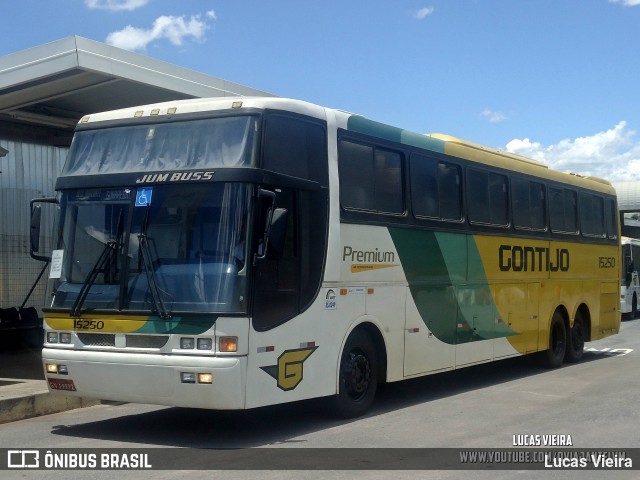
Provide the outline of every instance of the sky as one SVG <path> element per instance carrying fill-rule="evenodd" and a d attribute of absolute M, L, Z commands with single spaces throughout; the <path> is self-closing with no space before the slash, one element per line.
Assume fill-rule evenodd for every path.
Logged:
<path fill-rule="evenodd" d="M 280 96 L 295 98 L 364 115 L 368 118 L 420 133 L 444 133 L 477 143 L 535 158 L 559 170 L 606 178 L 614 182 L 640 179 L 640 0 L 149 0 L 5 0 L 0 38 L 0 56 L 74 35 L 85 37 Z"/>

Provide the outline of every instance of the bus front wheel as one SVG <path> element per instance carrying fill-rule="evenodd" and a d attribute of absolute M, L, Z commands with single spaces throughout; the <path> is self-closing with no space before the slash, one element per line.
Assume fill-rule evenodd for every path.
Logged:
<path fill-rule="evenodd" d="M 349 337 L 345 345 L 341 358 L 339 374 L 338 393 L 333 398 L 334 414 L 342 418 L 353 418 L 363 415 L 371 405 L 376 394 L 378 378 L 378 361 L 374 344 L 369 334 L 363 330 L 356 330 Z"/>
<path fill-rule="evenodd" d="M 561 366 L 564 360 L 565 354 L 567 350 L 567 334 L 562 314 L 558 311 L 556 311 L 553 316 L 550 323 L 548 344 L 549 348 L 538 353 L 540 363 L 545 367 L 550 368 L 556 368 Z"/>

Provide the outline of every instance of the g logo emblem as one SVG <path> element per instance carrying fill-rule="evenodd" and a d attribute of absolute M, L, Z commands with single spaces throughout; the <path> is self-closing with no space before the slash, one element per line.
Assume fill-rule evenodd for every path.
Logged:
<path fill-rule="evenodd" d="M 303 362 L 319 347 L 312 347 L 284 351 L 279 357 L 277 365 L 268 366 L 260 368 L 277 380 L 277 386 L 284 391 L 289 391 L 295 389 L 303 379 Z"/>

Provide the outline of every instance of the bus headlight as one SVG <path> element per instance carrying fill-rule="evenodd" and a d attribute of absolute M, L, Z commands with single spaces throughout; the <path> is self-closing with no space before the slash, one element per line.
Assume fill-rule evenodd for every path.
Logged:
<path fill-rule="evenodd" d="M 60 333 L 59 337 L 60 341 L 60 343 L 65 344 L 70 344 L 71 342 L 71 333 L 66 332 L 64 333 Z"/>
<path fill-rule="evenodd" d="M 195 339 L 190 337 L 184 337 L 180 338 L 180 348 L 183 349 L 194 349 L 195 347 Z"/>
<path fill-rule="evenodd" d="M 198 338 L 197 341 L 197 349 L 200 350 L 212 350 L 213 346 L 213 342 L 211 338 Z"/>
<path fill-rule="evenodd" d="M 47 332 L 47 343 L 58 343 L 59 341 L 59 337 L 57 332 Z"/>

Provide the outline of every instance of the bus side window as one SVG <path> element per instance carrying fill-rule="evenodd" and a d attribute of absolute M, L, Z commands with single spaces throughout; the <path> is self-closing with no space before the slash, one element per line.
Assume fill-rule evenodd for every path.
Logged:
<path fill-rule="evenodd" d="M 545 186 L 540 183 L 520 178 L 512 178 L 513 205 L 513 218 L 515 227 L 520 229 L 533 230 L 546 230 L 546 203 Z"/>
<path fill-rule="evenodd" d="M 604 212 L 604 202 L 602 197 L 596 195 L 583 193 L 579 198 L 581 229 L 583 235 L 597 237 L 605 237 Z"/>
<path fill-rule="evenodd" d="M 372 158 L 373 156 L 373 148 L 369 146 L 347 141 L 340 141 L 339 164 L 340 188 L 340 202 L 343 208 L 361 210 L 375 210 L 375 193 L 374 174 Z"/>
<path fill-rule="evenodd" d="M 339 159 L 340 201 L 342 208 L 350 210 L 362 210 L 378 214 L 403 214 L 405 210 L 404 199 L 403 173 L 404 159 L 400 152 L 344 140 L 339 142 Z"/>
<path fill-rule="evenodd" d="M 300 118 L 290 117 L 272 113 L 266 116 L 266 128 L 263 157 L 263 168 L 292 176 L 316 181 L 325 187 L 328 182 L 328 171 L 326 155 L 326 132 L 324 126 Z"/>
<path fill-rule="evenodd" d="M 460 221 L 462 217 L 462 188 L 461 181 L 462 175 L 460 166 L 439 161 L 423 155 L 413 154 L 410 161 L 411 175 L 411 194 L 414 216 L 449 221 Z"/>
<path fill-rule="evenodd" d="M 606 222 L 607 234 L 608 238 L 613 239 L 617 239 L 618 234 L 617 229 L 617 220 L 618 216 L 616 203 L 614 199 L 606 199 Z"/>
<path fill-rule="evenodd" d="M 471 223 L 492 225 L 504 227 L 508 226 L 508 195 L 507 176 L 491 172 L 487 172 L 470 168 L 467 172 L 468 214 Z"/>
<path fill-rule="evenodd" d="M 577 209 L 577 193 L 571 189 L 549 188 L 549 193 L 550 225 L 552 233 L 574 234 L 578 234 Z"/>

